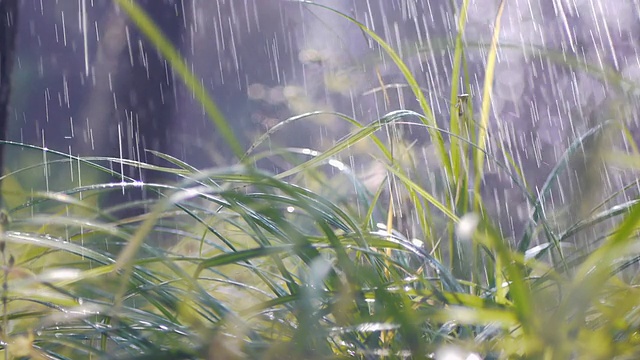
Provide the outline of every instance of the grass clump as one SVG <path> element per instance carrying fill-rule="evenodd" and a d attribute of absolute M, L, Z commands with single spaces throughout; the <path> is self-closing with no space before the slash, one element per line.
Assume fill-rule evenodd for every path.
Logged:
<path fill-rule="evenodd" d="M 354 19 L 338 13 L 370 35 L 396 64 L 418 99 L 422 113 L 398 109 L 367 125 L 342 114 L 310 113 L 286 120 L 244 151 L 226 123 L 175 50 L 132 1 L 118 1 L 196 94 L 239 158 L 235 166 L 202 170 L 165 154 L 150 152 L 165 161 L 164 167 L 118 158 L 80 158 L 38 147 L 4 141 L 3 146 L 20 148 L 45 159 L 5 175 L 3 192 L 9 212 L 2 219 L 1 259 L 3 266 L 2 350 L 7 357 L 53 359 L 88 358 L 121 359 L 372 358 L 501 359 L 636 358 L 640 355 L 637 277 L 628 271 L 638 262 L 636 230 L 640 221 L 640 204 L 636 199 L 623 203 L 605 201 L 590 210 L 589 216 L 559 227 L 547 199 L 573 159 L 589 140 L 608 135 L 606 130 L 623 124 L 615 121 L 599 124 L 577 137 L 537 192 L 531 192 L 521 171 L 507 154 L 501 154 L 502 162 L 486 146 L 492 78 L 487 75 L 480 125 L 471 118 L 473 110 L 454 84 L 449 129 L 439 128 L 419 84 L 390 45 Z M 486 161 L 496 166 L 518 186 L 534 211 L 521 239 L 504 238 L 490 217 L 479 190 Z M 293 122 L 328 114 L 348 122 L 354 130 L 326 151 L 292 148 L 265 151 L 262 144 L 271 134 Z M 387 144 L 377 136 L 380 129 L 391 131 L 402 124 L 419 127 L 430 133 L 442 173 L 427 179 L 417 177 L 418 160 L 396 139 Z M 350 148 L 365 141 L 375 150 L 373 157 L 386 175 L 372 187 L 362 182 L 339 157 Z M 45 192 L 33 193 L 19 186 L 33 172 L 43 172 L 66 180 Z M 142 182 L 127 176 L 132 168 L 158 172 L 177 179 L 171 184 Z M 460 34 L 455 43 L 454 80 L 465 72 L 465 50 Z M 275 158 L 289 167 L 280 173 L 269 173 L 254 166 L 259 160 Z M 137 195 L 142 200 L 101 207 L 97 197 Z M 571 251 L 575 235 L 588 232 L 592 251 Z M 486 72 L 494 66 L 499 26 L 495 26 Z M 109 181 L 81 182 L 80 174 L 105 174 Z M 397 227 L 401 209 L 412 225 L 400 232 Z M 632 188 L 633 182 L 609 195 L 613 200 Z M 462 3 L 459 28 L 462 32 L 468 1 Z M 627 155 L 635 160 L 637 151 Z"/>

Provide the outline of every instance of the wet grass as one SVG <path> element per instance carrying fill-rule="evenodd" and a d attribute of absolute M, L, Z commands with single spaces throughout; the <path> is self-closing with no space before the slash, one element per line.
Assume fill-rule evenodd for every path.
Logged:
<path fill-rule="evenodd" d="M 367 125 L 342 114 L 330 114 L 350 124 L 353 130 L 327 151 L 291 148 L 268 151 L 267 138 L 292 123 L 328 113 L 308 113 L 284 121 L 244 151 L 210 99 L 169 43 L 133 2 L 122 0 L 121 5 L 194 91 L 239 158 L 235 166 L 199 170 L 185 162 L 160 153 L 151 153 L 166 162 L 164 167 L 118 158 L 80 158 L 26 144 L 3 142 L 5 147 L 14 147 L 43 159 L 2 177 L 8 217 L 3 215 L 0 253 L 4 271 L 2 294 L 2 346 L 6 357 L 69 359 L 236 359 L 405 358 L 470 359 L 478 358 L 589 359 L 636 358 L 640 355 L 637 277 L 628 271 L 638 262 L 636 230 L 640 224 L 640 205 L 636 199 L 623 203 L 608 200 L 594 206 L 589 216 L 558 229 L 547 198 L 569 168 L 571 158 L 583 152 L 586 144 L 613 126 L 621 127 L 633 149 L 628 158 L 638 158 L 637 147 L 621 121 L 598 124 L 575 139 L 537 192 L 528 188 L 523 172 L 507 154 L 491 155 L 486 145 L 492 76 L 486 76 L 480 122 L 471 121 L 472 105 L 457 96 L 464 90 L 452 85 L 449 129 L 439 129 L 427 100 L 407 66 L 387 43 L 354 19 L 339 13 L 367 33 L 397 65 L 420 104 L 421 113 L 398 109 Z M 492 164 L 517 185 L 533 210 L 521 239 L 503 239 L 479 194 L 485 163 Z M 403 124 L 429 132 L 443 173 L 427 179 L 414 176 L 421 160 L 397 143 L 384 141 L 379 134 Z M 375 150 L 370 157 L 383 166 L 386 176 L 373 191 L 340 158 L 362 142 Z M 22 186 L 29 177 L 42 173 L 62 181 L 37 194 Z M 453 78 L 468 78 L 463 41 L 457 37 Z M 176 178 L 172 183 L 145 183 L 127 175 L 141 169 Z M 395 229 L 401 210 L 412 216 L 413 236 L 409 238 Z M 275 158 L 289 167 L 278 174 L 256 168 L 255 162 Z M 571 238 L 588 232 L 592 250 L 573 251 Z M 97 198 L 129 196 L 143 199 L 102 207 Z M 487 72 L 494 66 L 498 25 L 488 51 Z M 111 180 L 87 182 L 87 175 L 100 173 Z M 634 181 L 610 195 L 612 199 L 636 185 Z M 459 29 L 463 29 L 467 1 L 462 2 Z"/>

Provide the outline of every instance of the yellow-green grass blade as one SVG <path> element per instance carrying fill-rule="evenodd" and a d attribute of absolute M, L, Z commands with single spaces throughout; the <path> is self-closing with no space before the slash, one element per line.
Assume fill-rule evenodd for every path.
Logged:
<path fill-rule="evenodd" d="M 454 57 L 452 73 L 450 101 L 450 132 L 454 134 L 463 136 L 461 123 L 462 119 L 457 108 L 459 105 L 457 100 L 460 93 L 459 87 L 462 64 L 462 59 L 464 55 L 464 50 L 463 37 L 466 23 L 469 0 L 464 0 L 458 17 L 457 34 L 455 44 Z M 461 190 L 461 179 L 466 176 L 466 172 L 462 167 L 463 157 L 466 153 L 456 137 L 450 137 L 450 155 L 452 170 L 452 177 L 454 186 Z M 457 201 L 461 198 L 456 196 L 455 203 L 463 203 L 466 201 Z M 466 194 L 466 187 L 464 191 Z"/>
<path fill-rule="evenodd" d="M 121 9 L 123 9 L 141 31 L 151 42 L 177 73 L 203 107 L 210 119 L 218 129 L 222 138 L 227 142 L 236 157 L 241 158 L 243 154 L 243 149 L 241 144 L 216 104 L 214 102 L 206 89 L 191 71 L 181 55 L 179 53 L 149 16 L 145 13 L 135 1 L 127 0 L 116 0 Z"/>
<path fill-rule="evenodd" d="M 502 0 L 500 3 L 493 28 L 493 33 L 485 69 L 485 73 L 480 125 L 478 131 L 478 145 L 479 149 L 485 150 L 487 146 L 486 141 L 490 115 L 491 100 L 496 62 L 497 55 L 498 41 L 500 30 L 502 15 L 506 1 Z M 480 151 L 476 151 L 475 161 L 474 165 L 475 169 L 475 179 L 474 194 L 475 198 L 474 209 L 479 210 L 481 201 L 480 192 L 480 185 L 483 177 L 484 169 L 484 154 Z"/>
<path fill-rule="evenodd" d="M 310 5 L 321 7 L 335 13 L 351 22 L 357 26 L 378 44 L 393 61 L 404 76 L 415 96 L 425 116 L 424 120 L 427 125 L 437 126 L 433 112 L 416 79 L 408 67 L 396 51 L 385 41 L 381 37 L 366 26 L 354 18 L 327 6 L 307 1 L 299 1 L 300 3 Z M 436 145 L 442 162 L 448 174 L 452 173 L 450 156 L 446 148 L 442 134 L 436 131 L 429 130 L 429 134 Z"/>

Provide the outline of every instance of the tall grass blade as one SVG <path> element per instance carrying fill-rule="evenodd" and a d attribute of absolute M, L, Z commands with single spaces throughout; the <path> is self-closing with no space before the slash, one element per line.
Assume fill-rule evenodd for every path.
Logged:
<path fill-rule="evenodd" d="M 221 137 L 230 147 L 236 157 L 241 158 L 244 152 L 241 144 L 221 112 L 211 97 L 206 89 L 191 71 L 182 57 L 172 44 L 168 40 L 149 16 L 137 5 L 136 1 L 126 0 L 115 0 L 118 4 L 129 16 L 141 31 L 151 42 L 178 74 L 187 86 L 194 96 L 202 105 L 206 113 L 220 132 Z"/>
<path fill-rule="evenodd" d="M 487 148 L 486 140 L 489 123 L 491 103 L 498 44 L 502 15 L 505 5 L 505 1 L 501 0 L 495 19 L 491 43 L 487 57 L 487 61 L 485 69 L 483 95 L 481 108 L 480 123 L 478 130 L 478 148 L 483 150 Z M 480 208 L 480 205 L 482 201 L 480 197 L 480 185 L 483 177 L 484 169 L 484 154 L 480 151 L 476 151 L 474 165 L 475 171 L 475 175 L 474 198 L 475 196 L 474 208 L 477 212 Z"/>
<path fill-rule="evenodd" d="M 417 99 L 424 114 L 425 124 L 433 126 L 437 126 L 433 112 L 424 94 L 417 81 L 405 63 L 395 50 L 377 34 L 360 22 L 354 18 L 338 11 L 328 6 L 304 0 L 297 0 L 295 1 L 306 5 L 310 5 L 320 7 L 337 14 L 359 27 L 365 33 L 377 43 L 394 62 L 403 75 Z M 436 145 L 440 159 L 448 174 L 452 173 L 450 156 L 446 148 L 443 136 L 438 131 L 429 130 L 429 134 Z"/>

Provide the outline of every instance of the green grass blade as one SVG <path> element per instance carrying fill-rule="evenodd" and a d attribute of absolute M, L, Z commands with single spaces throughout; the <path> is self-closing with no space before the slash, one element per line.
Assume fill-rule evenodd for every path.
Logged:
<path fill-rule="evenodd" d="M 480 124 L 478 130 L 478 143 L 479 149 L 485 150 L 487 146 L 486 140 L 489 123 L 491 102 L 498 45 L 498 41 L 503 10 L 505 5 L 505 1 L 501 0 L 495 20 L 490 48 L 487 57 L 487 61 L 485 69 L 483 95 L 482 99 Z M 476 151 L 474 165 L 475 171 L 475 175 L 474 198 L 475 196 L 474 209 L 478 212 L 482 201 L 480 197 L 480 185 L 483 177 L 484 169 L 484 154 L 480 151 Z"/>
<path fill-rule="evenodd" d="M 135 1 L 127 0 L 116 0 L 121 9 L 123 9 L 141 31 L 151 42 L 178 74 L 196 98 L 201 104 L 209 117 L 220 132 L 220 136 L 230 147 L 236 157 L 241 158 L 244 152 L 241 144 L 221 112 L 208 93 L 206 89 L 191 71 L 183 58 L 153 21 L 140 7 Z"/>
<path fill-rule="evenodd" d="M 338 11 L 328 6 L 308 1 L 296 1 L 302 4 L 320 7 L 332 12 L 344 18 L 359 27 L 363 32 L 377 43 L 394 62 L 403 75 L 417 99 L 424 114 L 425 123 L 433 126 L 437 126 L 433 112 L 416 79 L 402 59 L 394 49 L 378 35 L 366 26 L 354 18 Z M 451 160 L 445 145 L 444 139 L 439 132 L 430 130 L 429 132 L 438 149 L 439 156 L 448 174 L 452 174 L 451 165 Z"/>
<path fill-rule="evenodd" d="M 412 116 L 415 113 L 405 110 L 399 110 L 390 113 L 377 121 L 364 127 L 341 140 L 329 149 L 320 155 L 309 160 L 304 163 L 284 172 L 280 173 L 275 176 L 276 179 L 282 179 L 313 167 L 330 159 L 330 158 L 352 146 L 358 142 L 370 136 L 386 124 L 396 121 L 401 118 L 408 116 Z"/>
<path fill-rule="evenodd" d="M 533 205 L 533 212 L 531 218 L 519 243 L 517 248 L 519 252 L 524 253 L 530 245 L 535 226 L 542 216 L 545 198 L 550 191 L 554 183 L 558 178 L 562 171 L 566 169 L 568 165 L 570 156 L 576 151 L 582 148 L 584 142 L 600 133 L 610 122 L 606 122 L 591 129 L 577 139 L 570 145 L 551 171 L 541 188 L 537 199 Z"/>
<path fill-rule="evenodd" d="M 459 82 L 462 65 L 462 59 L 464 56 L 464 49 L 463 38 L 467 17 L 467 11 L 470 0 L 464 0 L 462 4 L 460 12 L 458 16 L 457 33 L 456 37 L 453 63 L 450 100 L 450 131 L 452 134 L 465 136 L 462 134 L 461 119 L 457 107 L 463 105 L 459 104 L 458 97 L 460 95 Z M 461 167 L 462 161 L 462 156 L 466 156 L 463 146 L 461 147 L 457 138 L 453 137 L 450 140 L 450 158 L 452 162 L 452 178 L 456 187 L 462 178 L 467 176 Z M 461 204 L 466 204 L 466 201 L 460 201 Z"/>

